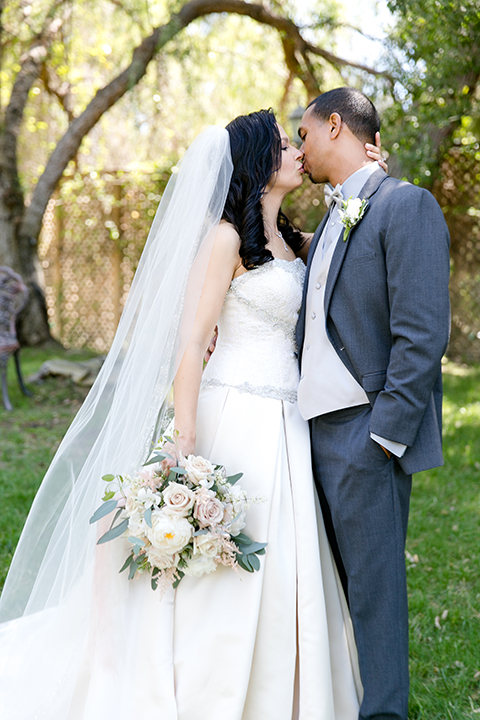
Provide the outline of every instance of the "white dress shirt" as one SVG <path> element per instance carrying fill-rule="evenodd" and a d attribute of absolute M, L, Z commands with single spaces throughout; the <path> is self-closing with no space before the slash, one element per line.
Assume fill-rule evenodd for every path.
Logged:
<path fill-rule="evenodd" d="M 343 230 L 336 204 L 331 212 L 327 223 L 320 238 L 311 264 L 306 302 L 306 313 L 301 375 L 298 391 L 298 403 L 301 414 L 306 419 L 345 408 L 368 404 L 368 398 L 364 390 L 348 370 L 331 344 L 326 331 L 324 303 L 326 282 L 330 265 L 337 241 Z M 378 169 L 378 163 L 374 162 L 364 166 L 347 178 L 341 187 L 344 199 L 356 198 L 372 173 Z M 400 457 L 407 447 L 372 434 L 373 439 L 394 454 Z"/>

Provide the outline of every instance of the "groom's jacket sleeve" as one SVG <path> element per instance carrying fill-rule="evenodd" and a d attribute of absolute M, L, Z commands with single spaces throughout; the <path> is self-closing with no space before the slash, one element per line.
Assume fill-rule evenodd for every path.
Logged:
<path fill-rule="evenodd" d="M 390 317 L 391 349 L 384 388 L 377 396 L 372 412 L 370 431 L 382 437 L 411 446 L 414 442 L 428 402 L 438 378 L 441 360 L 448 344 L 450 311 L 448 290 L 449 268 L 449 233 L 439 205 L 428 191 L 409 185 L 404 185 L 394 196 L 398 197 L 398 202 L 390 204 L 388 223 L 382 240 L 384 247 Z"/>

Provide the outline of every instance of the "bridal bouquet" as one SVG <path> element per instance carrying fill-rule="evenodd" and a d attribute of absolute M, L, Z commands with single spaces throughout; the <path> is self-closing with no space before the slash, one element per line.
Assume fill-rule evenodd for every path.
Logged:
<path fill-rule="evenodd" d="M 166 443 L 176 444 L 169 436 L 161 439 L 152 456 L 142 468 L 131 476 L 105 475 L 102 479 L 108 483 L 102 504 L 89 521 L 93 523 L 115 511 L 109 530 L 98 540 L 99 544 L 124 536 L 133 545 L 120 571 L 129 570 L 129 579 L 133 579 L 138 573 L 148 572 L 151 576 L 151 584 L 154 591 L 160 583 L 163 592 L 171 583 L 175 588 L 184 575 L 200 576 L 214 571 L 221 564 L 237 570 L 239 566 L 250 573 L 260 569 L 259 555 L 265 554 L 266 543 L 254 542 L 241 531 L 245 526 L 245 515 L 251 504 L 263 499 L 248 496 L 237 483 L 243 473 L 227 476 L 224 466 L 212 464 L 201 456 L 188 455 L 171 468 L 171 461 L 178 462 L 165 448 Z"/>

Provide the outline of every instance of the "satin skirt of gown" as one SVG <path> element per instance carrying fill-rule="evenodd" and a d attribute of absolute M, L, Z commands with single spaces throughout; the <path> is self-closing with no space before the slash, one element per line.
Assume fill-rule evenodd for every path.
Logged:
<path fill-rule="evenodd" d="M 218 346 L 206 369 L 199 398 L 196 452 L 226 467 L 228 474 L 243 472 L 242 487 L 250 495 L 262 498 L 248 510 L 246 531 L 252 539 L 268 543 L 258 573 L 237 572 L 219 565 L 217 571 L 199 578 L 185 576 L 176 590 L 169 589 L 161 600 L 151 589 L 147 576 L 128 582 L 125 574 L 114 577 L 107 596 L 94 600 L 96 621 L 90 623 L 90 632 L 77 649 L 77 660 L 56 684 L 56 696 L 34 714 L 18 711 L 19 720 L 46 718 L 50 720 L 151 720 L 357 720 L 361 690 L 350 619 L 327 540 L 313 484 L 308 425 L 301 418 L 295 400 L 298 375 L 293 337 L 300 303 L 304 263 L 275 260 L 232 281 L 220 318 Z M 51 672 L 58 672 L 70 633 L 59 633 L 50 650 L 55 656 Z M 68 614 L 85 611 L 86 600 L 75 599 Z M 101 556 L 96 572 L 103 576 Z"/>

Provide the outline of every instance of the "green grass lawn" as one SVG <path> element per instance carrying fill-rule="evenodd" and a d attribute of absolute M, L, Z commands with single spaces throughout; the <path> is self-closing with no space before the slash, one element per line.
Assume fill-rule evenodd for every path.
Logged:
<path fill-rule="evenodd" d="M 466 368 L 447 363 L 445 370 L 444 442 L 446 463 L 445 467 L 417 475 L 414 480 L 407 552 L 410 604 L 412 690 L 410 708 L 410 720 L 461 720 L 480 717 L 480 367 Z M 65 431 L 86 394 L 84 390 L 67 380 L 50 378 L 33 387 L 34 398 L 24 398 L 16 387 L 12 361 L 9 371 L 10 396 L 15 409 L 11 414 L 0 408 L 0 584 L 1 587 L 26 515 L 42 477 Z M 22 353 L 22 364 L 26 376 L 35 371 L 45 359 L 59 356 L 59 351 L 24 349 Z M 61 356 L 73 359 L 84 359 L 88 354 L 63 352 Z"/>

